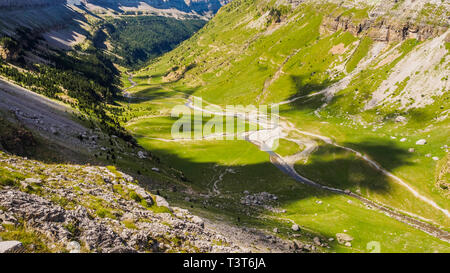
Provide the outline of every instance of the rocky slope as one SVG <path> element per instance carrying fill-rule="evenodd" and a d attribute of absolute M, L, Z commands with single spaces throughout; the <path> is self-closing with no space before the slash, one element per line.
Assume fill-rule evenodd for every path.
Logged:
<path fill-rule="evenodd" d="M 421 41 L 441 35 L 448 29 L 449 24 L 448 13 L 450 8 L 449 3 L 442 1 L 382 1 L 377 2 L 371 1 L 356 1 L 356 4 L 349 1 L 340 2 L 341 7 L 351 10 L 352 8 L 360 9 L 361 13 L 353 17 L 351 13 L 333 13 L 326 16 L 322 23 L 322 28 L 331 32 L 342 31 L 348 31 L 356 36 L 366 35 L 376 41 L 390 42 L 401 41 L 408 39 L 417 39 Z M 367 17 L 361 16 L 363 13 L 367 13 Z"/>
<path fill-rule="evenodd" d="M 49 46 L 59 49 L 71 49 L 73 46 L 82 42 L 90 35 L 93 27 L 92 23 L 101 20 L 101 16 L 118 16 L 129 15 L 140 16 L 153 15 L 173 17 L 178 19 L 193 18 L 209 19 L 218 11 L 221 6 L 227 3 L 227 1 L 209 0 L 192 1 L 188 2 L 179 0 L 163 1 L 152 0 L 148 1 L 89 0 L 77 1 L 58 0 L 56 1 L 44 0 L 20 0 L 18 1 L 0 0 L 0 36 L 17 36 L 20 29 L 26 28 L 28 33 L 33 32 L 36 36 L 42 36 Z"/>
<path fill-rule="evenodd" d="M 142 185 L 150 187 L 159 194 L 160 190 L 167 193 L 166 188 L 177 188 L 182 195 L 187 185 L 177 183 L 180 172 L 170 167 L 159 164 L 159 160 L 149 153 L 116 137 L 111 137 L 98 130 L 90 130 L 68 113 L 80 114 L 64 105 L 38 95 L 2 80 L 0 87 L 0 146 L 0 251 L 53 252 L 79 251 L 84 252 L 176 252 L 180 251 L 197 252 L 256 252 L 317 251 L 316 246 L 298 241 L 291 242 L 257 229 L 247 229 L 230 225 L 222 221 L 206 220 L 192 214 L 187 210 L 171 206 L 165 199 L 149 192 Z M 132 161 L 131 172 L 138 172 L 139 182 L 131 176 L 117 170 L 112 166 L 105 167 L 106 163 L 129 168 Z M 31 160 L 23 156 L 34 157 L 40 160 Z M 82 162 L 69 164 L 64 162 Z M 48 161 L 56 163 L 43 163 Z"/>
<path fill-rule="evenodd" d="M 170 206 L 162 197 L 153 195 L 138 185 L 132 177 L 117 171 L 112 167 L 92 167 L 76 165 L 49 165 L 0 152 L 0 237 L 18 240 L 27 233 L 35 233 L 34 242 L 28 242 L 24 245 L 25 251 L 52 251 L 113 252 L 176 252 L 180 251 L 195 252 L 234 252 L 243 250 L 222 236 L 205 227 L 202 219 L 191 214 L 187 210 Z"/>
<path fill-rule="evenodd" d="M 142 1 L 130 0 L 81 0 L 80 2 L 92 8 L 96 7 L 98 9 L 106 9 L 130 11 L 147 11 L 153 9 L 167 10 L 171 9 L 187 13 L 192 13 L 202 15 L 212 16 L 219 10 L 221 6 L 229 2 L 226 0 L 196 0 L 192 1 L 176 0 L 163 1 L 161 0 L 146 0 Z"/>

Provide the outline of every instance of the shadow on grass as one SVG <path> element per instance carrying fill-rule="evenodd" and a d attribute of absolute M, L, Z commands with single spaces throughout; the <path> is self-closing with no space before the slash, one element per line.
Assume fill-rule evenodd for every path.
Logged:
<path fill-rule="evenodd" d="M 303 164 L 296 164 L 296 170 L 311 179 L 321 184 L 342 189 L 359 190 L 365 189 L 374 192 L 385 194 L 389 193 L 389 179 L 387 176 L 353 153 L 337 147 L 329 145 L 322 145 L 310 157 L 307 163 Z M 383 163 L 382 167 L 390 171 L 392 171 L 399 167 L 413 164 L 408 160 L 410 155 L 407 151 L 398 147 L 394 142 L 382 143 L 376 142 L 372 140 L 368 140 L 357 144 L 351 143 L 342 144 L 347 147 L 351 147 L 363 153 L 367 153 L 374 161 Z"/>

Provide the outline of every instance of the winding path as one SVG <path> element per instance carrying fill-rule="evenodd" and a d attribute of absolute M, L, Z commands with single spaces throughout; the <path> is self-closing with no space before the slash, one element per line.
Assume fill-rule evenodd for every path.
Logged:
<path fill-rule="evenodd" d="M 414 189 L 407 183 L 398 177 L 383 168 L 376 162 L 366 156 L 355 150 L 338 144 L 327 137 L 299 130 L 292 123 L 281 117 L 280 122 L 275 124 L 271 123 L 267 117 L 259 113 L 235 113 L 231 114 L 220 111 L 214 111 L 206 110 L 195 105 L 192 100 L 196 96 L 192 96 L 187 99 L 186 106 L 192 109 L 210 114 L 226 116 L 232 115 L 232 116 L 244 119 L 251 123 L 257 123 L 263 130 L 245 132 L 244 136 L 246 140 L 255 145 L 269 154 L 271 163 L 283 172 L 299 182 L 306 185 L 337 194 L 346 195 L 357 199 L 369 207 L 376 208 L 387 216 L 409 225 L 439 239 L 450 243 L 450 233 L 424 221 L 433 222 L 428 219 L 413 214 L 409 212 L 399 212 L 384 205 L 380 204 L 348 190 L 344 190 L 323 185 L 300 175 L 295 169 L 293 165 L 286 162 L 284 158 L 275 152 L 266 150 L 268 143 L 277 137 L 285 138 L 292 131 L 320 140 L 353 153 L 360 158 L 376 169 L 380 171 L 385 175 L 390 177 L 409 191 L 416 197 L 425 202 L 446 215 L 446 217 L 450 217 L 448 210 L 442 208 L 433 201 L 422 195 Z M 312 96 L 325 93 L 327 91 L 322 91 L 306 96 Z M 172 139 L 162 141 L 184 141 L 182 140 Z M 264 130 L 264 134 L 260 133 Z M 405 215 L 406 213 L 412 216 Z"/>
<path fill-rule="evenodd" d="M 386 215 L 420 230 L 442 240 L 450 243 L 450 233 L 425 222 L 415 218 L 424 218 L 408 212 L 399 212 L 350 191 L 326 186 L 311 180 L 300 175 L 292 165 L 287 162 L 278 154 L 272 151 L 267 151 L 266 147 L 271 145 L 266 144 L 274 138 L 280 137 L 280 129 L 285 132 L 284 136 L 288 135 L 288 132 L 295 131 L 301 134 L 321 140 L 327 143 L 346 150 L 352 152 L 370 165 L 384 174 L 392 178 L 418 198 L 444 213 L 449 218 L 449 211 L 442 208 L 433 201 L 422 195 L 401 179 L 383 168 L 377 163 L 366 156 L 355 150 L 338 144 L 327 137 L 299 130 L 293 124 L 281 117 L 279 123 L 275 124 L 272 123 L 268 117 L 261 119 L 263 115 L 259 113 L 255 114 L 239 113 L 230 114 L 219 111 L 211 111 L 205 110 L 193 104 L 192 100 L 190 97 L 185 105 L 194 110 L 205 112 L 216 115 L 231 115 L 235 117 L 243 118 L 249 122 L 256 123 L 262 127 L 264 131 L 268 131 L 269 137 L 265 134 L 262 134 L 263 138 L 259 138 L 261 130 L 246 132 L 246 140 L 254 144 L 270 155 L 271 162 L 279 169 L 300 183 L 337 194 L 347 195 L 356 198 L 368 206 L 376 208 Z M 428 218 L 423 220 L 431 222 Z M 403 214 L 408 213 L 410 216 Z"/>

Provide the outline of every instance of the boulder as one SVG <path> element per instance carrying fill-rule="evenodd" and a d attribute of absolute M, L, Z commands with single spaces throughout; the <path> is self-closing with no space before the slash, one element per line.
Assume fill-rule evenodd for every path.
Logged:
<path fill-rule="evenodd" d="M 293 231 L 299 231 L 300 229 L 298 225 L 297 224 L 293 224 L 291 228 Z"/>
<path fill-rule="evenodd" d="M 314 237 L 313 240 L 316 245 L 321 246 L 321 242 L 319 237 Z"/>
<path fill-rule="evenodd" d="M 66 247 L 69 252 L 72 253 L 80 253 L 81 249 L 81 245 L 77 242 L 76 241 L 72 241 L 68 243 Z"/>
<path fill-rule="evenodd" d="M 428 142 L 424 139 L 421 139 L 417 141 L 416 144 L 417 145 L 424 145 Z"/>
<path fill-rule="evenodd" d="M 145 159 L 146 157 L 143 151 L 139 151 L 137 154 L 140 159 Z"/>
<path fill-rule="evenodd" d="M 162 207 L 160 206 L 166 207 L 170 209 L 170 205 L 169 204 L 163 197 L 156 195 L 155 194 L 155 199 L 157 206 Z"/>
<path fill-rule="evenodd" d="M 203 228 L 204 226 L 204 222 L 202 218 L 201 220 L 201 218 L 197 216 L 193 216 L 191 219 L 192 222 L 202 227 Z"/>
<path fill-rule="evenodd" d="M 30 184 L 38 184 L 42 183 L 42 180 L 38 178 L 26 178 L 24 181 L 25 183 Z"/>
<path fill-rule="evenodd" d="M 0 243 L 0 253 L 13 253 L 20 252 L 23 248 L 23 246 L 21 242 L 17 241 L 3 241 L 1 242 Z"/>
<path fill-rule="evenodd" d="M 395 118 L 395 122 L 401 123 L 405 123 L 407 121 L 406 117 L 402 116 L 398 116 Z"/>
<path fill-rule="evenodd" d="M 336 236 L 338 243 L 343 244 L 348 243 L 346 242 L 351 242 L 354 238 L 351 236 L 345 233 L 337 233 Z"/>

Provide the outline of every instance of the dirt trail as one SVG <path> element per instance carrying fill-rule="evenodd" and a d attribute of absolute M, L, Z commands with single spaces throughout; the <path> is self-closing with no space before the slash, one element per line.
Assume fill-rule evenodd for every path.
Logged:
<path fill-rule="evenodd" d="M 137 86 L 137 83 L 133 81 L 133 79 L 134 75 L 128 72 L 126 73 L 129 75 L 128 80 L 131 84 L 132 85 L 122 90 L 122 92 L 123 92 L 126 97 L 128 93 L 126 91 Z"/>
<path fill-rule="evenodd" d="M 246 140 L 258 146 L 260 149 L 269 153 L 271 162 L 283 172 L 290 176 L 297 181 L 301 183 L 337 194 L 347 195 L 355 198 L 370 207 L 376 208 L 386 215 L 392 218 L 418 229 L 443 241 L 450 242 L 450 233 L 425 222 L 432 222 L 431 220 L 420 217 L 409 212 L 399 212 L 354 193 L 350 191 L 326 186 L 320 184 L 300 175 L 290 163 L 285 161 L 281 156 L 272 151 L 267 151 L 267 147 L 271 147 L 270 143 L 276 138 L 285 138 L 292 131 L 323 141 L 328 144 L 344 149 L 353 153 L 373 167 L 393 179 L 412 193 L 416 197 L 442 212 L 448 217 L 450 216 L 448 210 L 442 208 L 433 201 L 422 195 L 415 190 L 407 183 L 383 168 L 376 162 L 357 151 L 353 149 L 339 145 L 326 136 L 316 134 L 299 130 L 290 122 L 279 116 L 280 120 L 279 124 L 272 124 L 270 120 L 262 114 L 258 113 L 236 113 L 232 114 L 221 111 L 221 107 L 217 106 L 218 111 L 214 111 L 206 110 L 194 104 L 192 100 L 196 96 L 192 96 L 187 99 L 186 106 L 192 109 L 210 114 L 226 116 L 231 115 L 234 117 L 243 118 L 249 122 L 258 124 L 263 130 L 249 131 L 244 134 Z M 325 90 L 308 96 L 329 92 L 329 90 Z M 179 140 L 171 139 L 162 141 L 181 141 Z M 296 139 L 301 143 L 302 139 Z M 211 107 L 215 105 L 209 103 Z M 423 218 L 425 221 L 418 220 Z M 404 215 L 406 213 L 412 216 Z"/>
<path fill-rule="evenodd" d="M 274 137 L 280 137 L 280 128 L 285 132 L 285 136 L 291 131 L 295 131 L 301 134 L 309 136 L 323 141 L 327 143 L 354 153 L 372 166 L 386 175 L 392 178 L 411 192 L 418 198 L 444 213 L 449 218 L 449 212 L 439 206 L 433 201 L 422 195 L 415 190 L 405 182 L 396 176 L 384 169 L 377 163 L 366 156 L 350 148 L 339 145 L 327 137 L 299 130 L 291 123 L 280 117 L 281 121 L 277 124 L 271 124 L 271 121 L 267 117 L 260 122 L 261 113 L 250 115 L 243 113 L 236 113 L 232 116 L 243 118 L 250 122 L 255 122 L 263 128 L 264 134 L 260 134 L 260 131 L 251 132 L 247 132 L 246 136 L 246 140 L 258 146 L 260 149 L 269 153 L 271 161 L 276 167 L 300 183 L 331 192 L 337 194 L 341 194 L 353 197 L 359 200 L 368 206 L 376 208 L 386 215 L 429 234 L 443 241 L 450 242 L 450 233 L 425 222 L 415 218 L 421 218 L 427 221 L 433 222 L 408 212 L 405 212 L 413 216 L 407 216 L 402 213 L 370 200 L 364 197 L 347 190 L 330 187 L 320 184 L 300 175 L 291 164 L 287 162 L 279 155 L 272 151 L 267 151 L 267 148 L 272 146 L 266 142 L 272 141 Z M 207 111 L 193 104 L 192 100 L 190 97 L 185 105 L 192 109 L 217 115 L 230 115 L 219 111 Z"/>
<path fill-rule="evenodd" d="M 267 79 L 264 84 L 263 90 L 262 91 L 258 96 L 256 100 L 259 103 L 264 102 L 267 96 L 268 90 L 271 85 L 277 80 L 278 80 L 283 73 L 283 69 L 286 63 L 301 50 L 299 49 L 296 50 L 288 56 L 285 59 L 279 67 L 278 69 L 272 78 Z"/>

